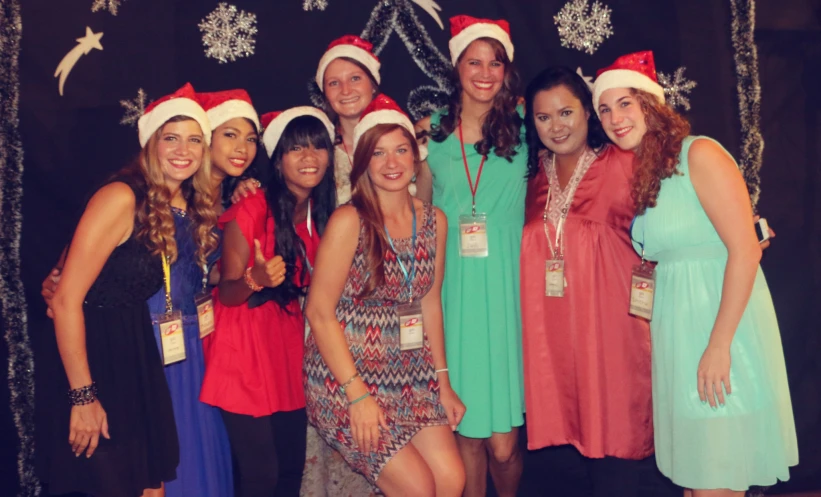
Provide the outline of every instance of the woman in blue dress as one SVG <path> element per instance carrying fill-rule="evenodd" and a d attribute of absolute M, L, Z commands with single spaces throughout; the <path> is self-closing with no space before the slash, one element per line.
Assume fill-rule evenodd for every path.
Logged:
<path fill-rule="evenodd" d="M 632 192 L 638 216 L 631 231 L 635 248 L 644 259 L 658 262 L 654 272 L 638 268 L 623 277 L 632 284 L 631 312 L 652 316 L 652 390 L 654 409 L 654 440 L 659 471 L 685 489 L 685 497 L 741 497 L 751 485 L 767 486 L 789 479 L 789 467 L 798 463 L 796 435 L 780 335 L 771 296 L 759 263 L 761 252 L 755 233 L 749 193 L 736 163 L 721 145 L 707 137 L 689 136 L 690 124 L 664 103 L 664 92 L 657 80 L 651 51 L 622 56 L 611 66 L 599 72 L 593 92 L 594 106 L 610 139 L 621 148 L 636 153 Z M 646 299 L 645 285 L 655 286 L 655 299 Z"/>

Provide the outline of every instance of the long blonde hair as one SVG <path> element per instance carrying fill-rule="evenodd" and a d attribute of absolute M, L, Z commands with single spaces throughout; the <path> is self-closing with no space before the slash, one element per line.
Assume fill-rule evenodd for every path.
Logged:
<path fill-rule="evenodd" d="M 171 263 L 177 261 L 178 251 L 175 237 L 175 224 L 171 208 L 171 194 L 164 181 L 164 176 L 158 155 L 158 145 L 164 124 L 150 138 L 139 154 L 135 162 L 122 171 L 119 175 L 129 177 L 137 189 L 145 193 L 143 197 L 137 199 L 135 218 L 135 238 L 146 245 L 154 255 L 165 254 Z M 187 214 L 191 219 L 194 228 L 192 234 L 197 245 L 197 262 L 201 265 L 206 264 L 207 256 L 217 248 L 219 240 L 215 230 L 217 219 L 214 197 L 211 190 L 210 177 L 211 166 L 209 146 L 203 141 L 203 153 L 200 167 L 194 175 L 183 182 L 181 186 L 182 193 L 187 205 Z M 185 121 L 191 119 L 182 115 L 170 119 L 165 123 Z"/>

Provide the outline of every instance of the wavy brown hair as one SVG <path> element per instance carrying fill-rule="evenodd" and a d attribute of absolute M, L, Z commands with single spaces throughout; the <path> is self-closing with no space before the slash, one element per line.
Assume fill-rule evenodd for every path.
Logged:
<path fill-rule="evenodd" d="M 630 92 L 640 104 L 644 117 L 647 130 L 635 152 L 635 164 L 631 192 L 635 205 L 637 215 L 643 214 L 647 208 L 655 207 L 662 180 L 679 173 L 677 168 L 684 138 L 690 134 L 690 124 L 671 107 L 661 102 L 653 95 L 644 91 L 630 88 Z"/>
<path fill-rule="evenodd" d="M 418 145 L 414 136 L 403 127 L 396 124 L 379 124 L 370 129 L 360 137 L 354 155 L 351 176 L 352 194 L 351 203 L 356 209 L 362 221 L 364 230 L 363 245 L 366 256 L 366 269 L 367 277 L 363 289 L 357 297 L 362 298 L 370 294 L 380 285 L 384 282 L 384 258 L 390 247 L 385 232 L 383 215 L 375 189 L 368 173 L 369 165 L 378 142 L 381 137 L 400 128 L 410 143 L 414 157 L 414 162 L 417 168 L 420 156 Z"/>
<path fill-rule="evenodd" d="M 523 121 L 516 109 L 518 101 L 520 78 L 517 70 L 508 57 L 503 45 L 495 39 L 483 37 L 473 41 L 481 40 L 491 45 L 496 59 L 504 64 L 504 76 L 503 83 L 499 91 L 493 99 L 492 106 L 484 120 L 482 127 L 482 139 L 474 145 L 476 150 L 480 155 L 487 155 L 493 150 L 496 155 L 512 162 L 512 157 L 517 154 L 516 148 L 521 142 L 520 132 Z M 431 127 L 430 138 L 436 142 L 442 142 L 455 131 L 459 124 L 462 107 L 461 99 L 463 90 L 459 74 L 458 67 L 467 49 L 460 56 L 451 73 L 450 80 L 454 90 L 451 94 L 446 113 L 442 114 L 439 124 Z"/>
<path fill-rule="evenodd" d="M 137 199 L 134 236 L 156 255 L 167 254 L 171 263 L 176 262 L 178 253 L 175 238 L 175 224 L 171 208 L 171 194 L 164 181 L 164 177 L 158 154 L 158 145 L 164 125 L 150 137 L 133 163 L 122 171 L 119 176 L 128 178 L 138 191 L 146 192 L 143 197 Z M 200 167 L 194 175 L 183 182 L 181 186 L 182 195 L 186 202 L 188 215 L 192 222 L 193 230 L 192 235 L 197 246 L 197 260 L 200 265 L 206 264 L 207 256 L 217 248 L 219 239 L 215 231 L 217 216 L 215 206 L 215 198 L 211 190 L 210 177 L 210 149 L 203 139 L 203 153 Z M 177 116 L 170 119 L 165 123 L 191 120 L 187 117 Z"/>

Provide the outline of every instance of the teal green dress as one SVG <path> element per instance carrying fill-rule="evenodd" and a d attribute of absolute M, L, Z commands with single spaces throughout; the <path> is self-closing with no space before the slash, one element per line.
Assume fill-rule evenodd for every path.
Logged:
<path fill-rule="evenodd" d="M 474 438 L 488 438 L 493 433 L 506 433 L 523 424 L 524 400 L 523 390 L 522 335 L 519 290 L 519 259 L 524 219 L 527 150 L 522 129 L 521 143 L 511 163 L 491 152 L 485 163 L 476 196 L 477 213 L 487 213 L 488 258 L 464 258 L 459 255 L 459 216 L 471 214 L 471 196 L 457 133 L 452 133 L 443 143 L 428 141 L 429 154 L 427 159 L 433 178 L 433 203 L 444 212 L 448 220 L 448 230 L 443 291 L 444 332 L 450 379 L 453 388 L 468 409 L 458 429 L 461 435 Z M 467 145 L 465 149 L 472 179 L 475 183 L 481 159 L 473 145 Z M 432 127 L 439 124 L 440 112 L 431 117 Z"/>
<path fill-rule="evenodd" d="M 732 394 L 726 398 L 726 405 L 715 410 L 700 401 L 697 388 L 697 368 L 710 336 L 719 308 L 728 252 L 700 203 L 689 176 L 688 151 L 694 140 L 704 138 L 691 136 L 684 140 L 678 167 L 680 173 L 662 181 L 656 206 L 637 218 L 632 231 L 635 249 L 641 254 L 640 243 L 643 239 L 647 258 L 658 263 L 656 270 L 656 291 L 651 329 L 652 347 L 652 391 L 654 408 L 655 448 L 658 468 L 675 483 L 686 488 L 745 490 L 752 485 L 770 485 L 789 478 L 789 467 L 798 463 L 796 435 L 780 335 L 772 300 L 764 275 L 759 267 L 750 299 L 732 342 L 730 379 Z"/>

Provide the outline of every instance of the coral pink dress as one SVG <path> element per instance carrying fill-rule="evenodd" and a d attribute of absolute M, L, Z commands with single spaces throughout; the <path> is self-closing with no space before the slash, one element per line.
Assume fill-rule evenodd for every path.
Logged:
<path fill-rule="evenodd" d="M 541 172 L 527 184 L 526 216 L 521 253 L 521 293 L 528 448 L 532 449 L 572 443 L 585 457 L 598 458 L 612 456 L 627 459 L 640 459 L 653 454 L 650 330 L 647 322 L 628 315 L 631 270 L 640 261 L 632 247 L 628 231 L 635 212 L 630 193 L 633 154 L 607 145 L 596 157 L 591 150 L 582 156 L 567 187 L 562 192 L 548 160 L 543 159 Z M 554 242 L 562 204 L 569 195 L 574 195 L 563 229 L 566 288 L 563 297 L 545 297 L 545 261 L 551 258 L 543 218 L 551 176 L 554 183 L 548 227 L 549 235 Z"/>

